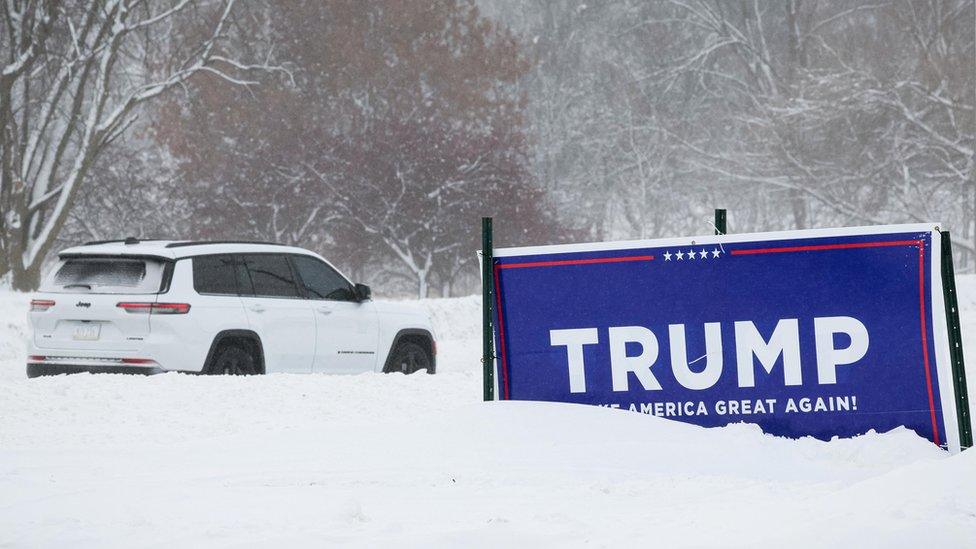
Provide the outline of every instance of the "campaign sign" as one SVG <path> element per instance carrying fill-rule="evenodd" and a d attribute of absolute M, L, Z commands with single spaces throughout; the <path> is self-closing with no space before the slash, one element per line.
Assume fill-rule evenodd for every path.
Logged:
<path fill-rule="evenodd" d="M 705 426 L 751 421 L 773 435 L 830 439 L 905 426 L 937 444 L 958 450 L 959 444 L 941 280 L 940 234 L 934 224 L 785 232 L 494 250 L 496 374 L 498 398 L 580 403 L 621 408 Z"/>

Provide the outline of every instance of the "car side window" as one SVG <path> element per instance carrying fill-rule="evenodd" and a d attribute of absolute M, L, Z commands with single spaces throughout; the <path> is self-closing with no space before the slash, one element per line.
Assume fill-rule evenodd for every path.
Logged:
<path fill-rule="evenodd" d="M 253 295 L 261 297 L 299 297 L 298 288 L 291 269 L 285 256 L 274 254 L 255 254 L 242 256 L 253 287 Z"/>
<path fill-rule="evenodd" d="M 336 271 L 326 264 L 312 256 L 290 256 L 298 272 L 309 299 L 320 299 L 350 301 L 356 301 L 355 293 L 349 282 Z"/>
<path fill-rule="evenodd" d="M 238 291 L 234 261 L 234 257 L 230 255 L 216 255 L 212 256 L 192 257 L 193 284 L 195 291 L 200 294 L 237 295 Z"/>

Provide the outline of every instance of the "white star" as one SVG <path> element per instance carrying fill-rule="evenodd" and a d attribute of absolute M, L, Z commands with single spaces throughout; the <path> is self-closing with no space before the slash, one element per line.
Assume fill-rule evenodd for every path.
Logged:
<path fill-rule="evenodd" d="M 690 250 L 688 253 L 689 259 L 695 259 L 696 253 L 694 250 Z"/>
<path fill-rule="evenodd" d="M 679 250 L 676 255 L 678 260 L 683 260 L 685 254 Z"/>
<path fill-rule="evenodd" d="M 702 249 L 700 253 L 699 251 L 699 255 L 702 259 L 706 259 L 708 254 L 706 250 L 704 249 Z"/>
<path fill-rule="evenodd" d="M 717 258 L 719 257 L 721 252 L 717 248 L 712 251 L 713 258 Z"/>
<path fill-rule="evenodd" d="M 672 254 L 668 251 L 666 251 L 663 255 L 665 261 L 671 261 Z"/>

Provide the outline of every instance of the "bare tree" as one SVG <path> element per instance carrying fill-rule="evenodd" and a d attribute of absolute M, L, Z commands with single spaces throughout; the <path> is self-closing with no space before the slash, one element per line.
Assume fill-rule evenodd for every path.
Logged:
<path fill-rule="evenodd" d="M 477 246 L 477 221 L 480 214 L 503 217 L 508 237 L 533 223 L 544 228 L 548 220 L 540 209 L 541 195 L 523 182 L 527 177 L 520 156 L 517 138 L 504 129 L 482 135 L 452 128 L 451 121 L 437 120 L 435 116 L 422 116 L 423 123 L 398 119 L 373 119 L 369 133 L 336 149 L 332 159 L 304 165 L 309 173 L 317 180 L 345 229 L 342 234 L 374 242 L 391 254 L 402 271 L 408 273 L 420 298 L 427 297 L 435 277 L 440 279 L 442 291 L 449 291 L 463 266 L 474 267 L 468 260 Z"/>
<path fill-rule="evenodd" d="M 191 237 L 185 232 L 190 226 L 192 196 L 177 175 L 173 158 L 148 135 L 144 118 L 131 129 L 125 143 L 110 147 L 97 158 L 81 191 L 77 194 L 66 221 L 57 238 L 56 248 L 70 247 L 81 242 L 132 236 L 139 238 L 170 238 Z"/>
<path fill-rule="evenodd" d="M 38 285 L 41 265 L 67 219 L 77 193 L 94 162 L 139 116 L 139 107 L 203 72 L 236 84 L 248 84 L 241 75 L 252 69 L 269 68 L 267 64 L 249 65 L 221 54 L 219 45 L 228 23 L 235 0 L 218 2 L 121 0 L 64 3 L 46 0 L 13 0 L 1 4 L 0 16 L 0 134 L 0 276 L 9 273 L 14 289 L 31 289 Z M 179 34 L 171 32 L 177 20 L 208 28 L 194 43 L 178 43 Z M 157 48 L 186 54 L 149 66 L 145 62 Z"/>
<path fill-rule="evenodd" d="M 207 236 L 251 235 L 306 246 L 338 259 L 340 266 L 376 277 L 396 280 L 398 289 L 410 288 L 417 296 L 467 290 L 478 281 L 474 259 L 479 215 L 507 217 L 500 225 L 511 227 L 510 236 L 534 222 L 540 229 L 555 216 L 542 215 L 541 196 L 527 168 L 519 78 L 529 68 L 513 35 L 481 16 L 470 0 L 404 0 L 380 2 L 349 0 L 291 2 L 288 10 L 259 11 L 250 18 L 282 44 L 280 54 L 294 64 L 294 81 L 267 74 L 259 89 L 216 94 L 202 78 L 187 101 L 176 95 L 159 131 L 181 163 L 181 174 L 201 191 L 196 222 Z M 537 234 L 534 241 L 544 241 L 549 235 Z"/>
<path fill-rule="evenodd" d="M 480 0 L 492 13 L 522 30 L 536 64 L 526 77 L 528 126 L 534 136 L 533 169 L 565 217 L 586 225 L 592 238 L 611 238 L 660 235 L 702 230 L 709 207 L 723 205 L 736 212 L 737 230 L 776 229 L 939 220 L 954 230 L 964 260 L 972 256 L 976 234 L 976 186 L 973 172 L 976 144 L 976 74 L 974 36 L 976 4 L 971 0 L 781 1 L 670 0 L 665 2 L 609 0 L 582 3 L 556 0 Z"/>

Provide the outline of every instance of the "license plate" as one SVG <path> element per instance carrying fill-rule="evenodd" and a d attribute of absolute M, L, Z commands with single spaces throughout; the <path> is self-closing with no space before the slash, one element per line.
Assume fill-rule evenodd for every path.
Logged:
<path fill-rule="evenodd" d="M 73 340 L 80 340 L 89 341 L 98 340 L 100 335 L 100 329 L 101 325 L 96 323 L 89 323 L 76 326 L 73 335 Z"/>

